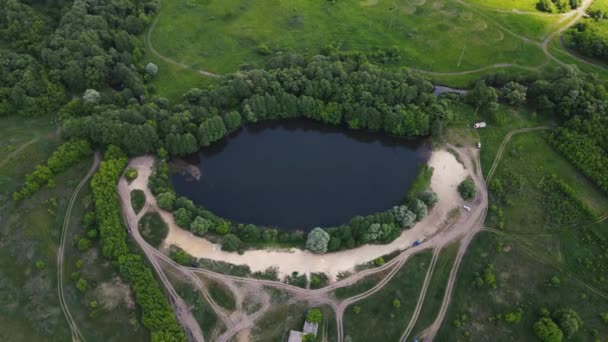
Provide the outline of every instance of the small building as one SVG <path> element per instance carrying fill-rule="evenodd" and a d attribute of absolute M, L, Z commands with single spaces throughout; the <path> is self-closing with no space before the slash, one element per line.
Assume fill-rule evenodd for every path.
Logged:
<path fill-rule="evenodd" d="M 319 324 L 317 323 L 306 320 L 304 324 L 303 330 L 302 332 L 300 331 L 290 330 L 288 341 L 289 342 L 302 342 L 304 338 L 304 336 L 311 335 L 317 336 L 318 328 Z"/>
<path fill-rule="evenodd" d="M 477 122 L 479 123 L 475 123 L 473 127 L 476 129 L 481 128 L 485 128 L 486 126 L 486 122 Z"/>
<path fill-rule="evenodd" d="M 303 334 L 307 335 L 310 334 L 317 336 L 318 326 L 319 325 L 318 323 L 314 323 L 307 321 L 306 320 L 304 326 L 303 330 Z"/>

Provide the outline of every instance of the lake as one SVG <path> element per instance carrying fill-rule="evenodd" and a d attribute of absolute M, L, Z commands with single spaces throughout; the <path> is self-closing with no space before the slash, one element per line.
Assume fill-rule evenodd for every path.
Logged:
<path fill-rule="evenodd" d="M 353 131 L 340 127 L 334 127 L 306 120 L 280 121 L 268 122 L 246 127 L 208 148 L 201 149 L 199 153 L 186 159 L 188 163 L 199 166 L 201 179 L 197 180 L 187 172 L 172 173 L 171 180 L 177 194 L 185 196 L 219 216 L 238 222 L 277 227 L 286 230 L 298 229 L 308 231 L 317 226 L 327 227 L 339 225 L 358 215 L 366 215 L 386 210 L 399 203 L 414 180 L 420 165 L 426 163 L 430 155 L 428 143 L 424 139 L 408 140 L 388 137 L 380 133 Z"/>

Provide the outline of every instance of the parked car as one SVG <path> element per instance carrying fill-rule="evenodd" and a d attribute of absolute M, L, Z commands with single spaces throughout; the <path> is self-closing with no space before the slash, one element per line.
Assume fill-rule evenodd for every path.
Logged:
<path fill-rule="evenodd" d="M 464 209 L 469 212 L 471 211 L 471 207 L 470 207 L 466 205 L 464 205 Z"/>

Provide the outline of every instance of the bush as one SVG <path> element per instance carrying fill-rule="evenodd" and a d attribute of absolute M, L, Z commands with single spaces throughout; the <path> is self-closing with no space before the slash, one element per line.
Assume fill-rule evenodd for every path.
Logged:
<path fill-rule="evenodd" d="M 81 278 L 79 278 L 76 284 L 77 289 L 82 292 L 86 291 L 88 287 L 88 283 L 85 279 Z"/>
<path fill-rule="evenodd" d="M 566 337 L 569 339 L 578 331 L 583 327 L 583 322 L 578 313 L 571 309 L 561 309 L 563 310 L 556 311 L 553 315 L 554 321 L 556 321 Z"/>
<path fill-rule="evenodd" d="M 315 308 L 313 309 L 311 309 L 307 312 L 306 321 L 313 323 L 321 323 L 322 319 L 322 314 L 320 310 L 321 309 Z"/>
<path fill-rule="evenodd" d="M 463 199 L 468 200 L 474 198 L 476 194 L 476 188 L 474 182 L 470 179 L 466 179 L 458 186 L 458 190 L 460 194 Z"/>
<path fill-rule="evenodd" d="M 125 172 L 125 177 L 128 181 L 132 181 L 137 178 L 138 174 L 137 170 L 134 168 L 128 168 Z"/>
<path fill-rule="evenodd" d="M 541 341 L 546 342 L 561 342 L 563 338 L 563 333 L 554 321 L 547 317 L 543 317 L 537 321 L 534 325 L 534 331 L 536 335 Z"/>

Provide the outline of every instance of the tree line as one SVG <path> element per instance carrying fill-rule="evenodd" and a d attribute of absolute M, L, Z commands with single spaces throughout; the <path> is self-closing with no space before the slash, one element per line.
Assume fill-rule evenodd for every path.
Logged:
<path fill-rule="evenodd" d="M 172 106 L 166 99 L 152 97 L 144 102 L 130 101 L 126 108 L 114 105 L 112 99 L 102 99 L 94 108 L 80 100 L 70 102 L 70 110 L 63 110 L 65 120 L 62 133 L 66 139 L 88 139 L 96 146 L 118 145 L 131 155 L 135 155 L 162 150 L 172 156 L 181 156 L 193 153 L 203 146 L 208 146 L 246 123 L 253 123 L 265 120 L 304 117 L 334 125 L 344 125 L 352 129 L 365 129 L 375 131 L 384 131 L 392 135 L 405 137 L 422 136 L 440 132 L 442 127 L 453 117 L 446 100 L 438 101 L 432 93 L 433 86 L 424 79 L 406 72 L 390 73 L 368 64 L 338 61 L 320 55 L 309 61 L 270 70 L 254 70 L 229 76 L 218 86 L 212 89 L 192 89 L 185 93 L 181 103 Z"/>
<path fill-rule="evenodd" d="M 98 171 L 93 178 L 91 185 L 93 192 L 95 211 L 102 243 L 102 252 L 105 257 L 117 263 L 122 277 L 130 283 L 135 295 L 135 299 L 141 310 L 141 323 L 151 332 L 151 341 L 186 341 L 185 335 L 176 319 L 164 294 L 149 267 L 138 253 L 131 252 L 126 240 L 126 231 L 121 223 L 120 208 L 116 192 L 116 185 L 127 163 L 126 155 L 115 146 L 110 146 Z"/>
<path fill-rule="evenodd" d="M 46 185 L 54 186 L 53 177 L 59 173 L 80 162 L 84 159 L 92 154 L 92 150 L 88 141 L 84 140 L 72 140 L 64 143 L 56 149 L 48 159 L 45 165 L 37 165 L 32 173 L 26 175 L 24 184 L 21 189 L 13 193 L 12 197 L 16 201 L 18 201 L 31 196 L 41 188 Z"/>

